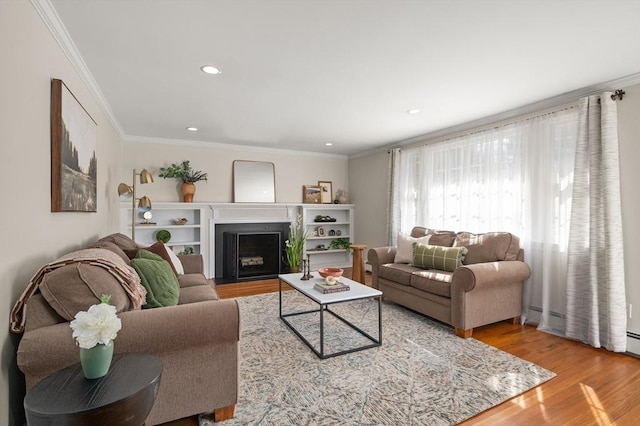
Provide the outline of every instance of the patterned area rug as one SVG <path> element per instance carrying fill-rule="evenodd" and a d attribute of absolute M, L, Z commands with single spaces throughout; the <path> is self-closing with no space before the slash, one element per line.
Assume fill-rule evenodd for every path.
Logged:
<path fill-rule="evenodd" d="M 323 360 L 319 359 L 278 317 L 278 293 L 239 298 L 242 325 L 240 375 L 240 394 L 234 418 L 216 425 L 454 425 L 524 392 L 554 377 L 554 373 L 473 339 L 457 338 L 452 330 L 421 315 L 391 303 L 382 303 L 383 331 L 383 345 L 379 347 Z M 334 310 L 377 338 L 377 304 L 373 299 L 332 306 Z M 364 343 L 361 336 L 330 315 L 325 315 L 325 342 L 328 352 L 359 346 Z M 319 315 L 314 313 L 290 318 L 298 330 L 316 346 L 319 342 Z M 284 292 L 283 313 L 313 309 L 318 307 L 294 291 Z M 213 426 L 212 415 L 201 415 L 200 426 Z"/>

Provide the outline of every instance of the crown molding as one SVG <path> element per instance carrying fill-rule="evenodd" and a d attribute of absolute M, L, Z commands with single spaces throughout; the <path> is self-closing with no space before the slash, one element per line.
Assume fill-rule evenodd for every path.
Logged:
<path fill-rule="evenodd" d="M 82 80 L 100 107 L 117 134 L 122 140 L 124 133 L 110 106 L 100 89 L 75 44 L 71 38 L 55 9 L 49 0 L 29 0 L 40 16 Z"/>
<path fill-rule="evenodd" d="M 546 110 L 563 106 L 577 101 L 581 98 L 598 94 L 607 91 L 612 91 L 640 83 L 640 73 L 636 73 L 630 75 L 578 89 L 514 109 L 469 122 L 439 130 L 398 142 L 377 150 L 404 147 L 408 147 L 416 144 L 423 143 L 458 133 L 471 131 L 483 127 L 497 124 L 504 121 L 522 117 Z"/>
<path fill-rule="evenodd" d="M 126 143 L 137 143 L 158 144 L 195 147 L 211 149 L 214 148 L 229 150 L 244 151 L 278 154 L 286 154 L 295 156 L 325 158 L 342 159 L 348 159 L 348 155 L 322 153 L 298 150 L 290 150 L 277 148 L 265 147 L 251 145 L 229 144 L 214 142 L 187 140 L 180 139 L 158 138 L 126 135 L 122 141 Z"/>

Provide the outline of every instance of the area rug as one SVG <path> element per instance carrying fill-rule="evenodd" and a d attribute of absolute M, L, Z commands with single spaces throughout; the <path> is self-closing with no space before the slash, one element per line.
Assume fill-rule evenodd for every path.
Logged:
<path fill-rule="evenodd" d="M 454 425 L 526 391 L 554 377 L 554 373 L 473 339 L 459 339 L 451 329 L 403 307 L 387 302 L 382 304 L 383 332 L 383 346 L 323 360 L 319 359 L 278 317 L 278 293 L 238 298 L 241 319 L 239 399 L 233 419 L 215 424 L 225 425 Z M 373 299 L 331 306 L 334 310 L 377 338 L 377 304 Z M 325 315 L 326 350 L 330 352 L 364 344 L 361 336 L 330 315 Z M 319 314 L 309 314 L 288 318 L 305 337 L 317 346 L 319 342 Z M 318 308 L 294 290 L 283 293 L 283 313 Z M 200 416 L 200 426 L 214 426 L 212 414 Z"/>

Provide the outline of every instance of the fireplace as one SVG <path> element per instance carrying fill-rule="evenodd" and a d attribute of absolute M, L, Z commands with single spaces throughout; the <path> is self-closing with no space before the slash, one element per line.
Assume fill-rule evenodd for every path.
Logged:
<path fill-rule="evenodd" d="M 215 275 L 216 283 L 222 284 L 227 283 L 261 279 L 276 278 L 278 274 L 286 272 L 286 266 L 283 262 L 284 246 L 289 230 L 290 222 L 271 222 L 269 223 L 240 223 L 218 224 L 214 227 L 213 233 L 215 243 Z"/>
<path fill-rule="evenodd" d="M 224 259 L 223 272 L 224 278 L 239 281 L 245 279 L 250 279 L 274 277 L 280 273 L 281 267 L 281 232 L 273 232 L 245 233 L 241 232 L 224 232 L 224 250 L 223 255 Z"/>

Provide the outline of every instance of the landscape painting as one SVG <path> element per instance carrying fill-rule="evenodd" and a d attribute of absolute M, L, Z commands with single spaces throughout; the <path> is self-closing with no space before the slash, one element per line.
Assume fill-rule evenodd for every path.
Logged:
<path fill-rule="evenodd" d="M 52 156 L 51 167 L 51 212 L 97 212 L 97 159 L 96 155 L 97 135 L 97 126 L 91 117 L 61 80 L 52 79 L 51 134 L 51 152 Z"/>

